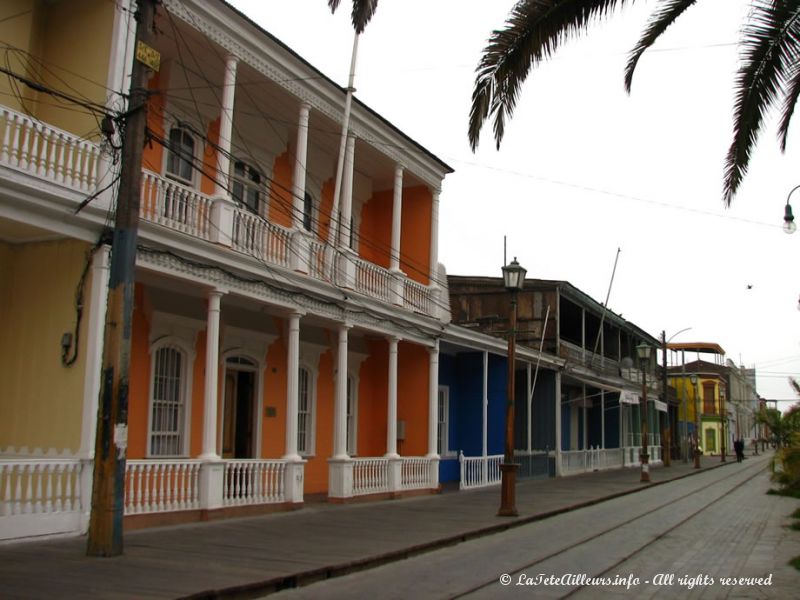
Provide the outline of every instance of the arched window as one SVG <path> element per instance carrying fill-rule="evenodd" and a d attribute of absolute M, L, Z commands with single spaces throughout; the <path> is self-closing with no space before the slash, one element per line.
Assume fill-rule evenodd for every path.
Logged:
<path fill-rule="evenodd" d="M 154 456 L 178 456 L 185 453 L 185 436 L 186 356 L 185 352 L 173 345 L 164 345 L 156 350 L 153 356 L 151 398 L 150 396 L 150 426 L 149 455 Z"/>
<path fill-rule="evenodd" d="M 167 176 L 189 185 L 193 183 L 193 177 L 195 149 L 195 142 L 193 137 L 186 129 L 178 127 L 173 127 L 169 133 L 169 140 L 166 170 Z"/>
<path fill-rule="evenodd" d="M 235 201 L 244 206 L 256 214 L 260 214 L 261 191 L 262 177 L 259 171 L 250 165 L 241 161 L 236 161 L 234 164 L 232 186 L 232 195 Z"/>

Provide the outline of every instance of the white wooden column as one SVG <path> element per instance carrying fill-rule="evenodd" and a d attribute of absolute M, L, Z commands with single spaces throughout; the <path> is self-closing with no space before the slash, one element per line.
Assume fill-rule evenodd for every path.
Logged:
<path fill-rule="evenodd" d="M 427 456 L 430 458 L 439 458 L 437 447 L 438 402 L 439 349 L 439 341 L 436 340 L 434 346 L 429 349 L 429 407 L 428 430 L 428 452 Z"/>
<path fill-rule="evenodd" d="M 232 137 L 233 115 L 235 96 L 235 89 L 238 60 L 235 56 L 229 55 L 226 60 L 221 101 L 220 127 L 217 156 L 217 171 L 215 189 L 215 196 L 231 197 L 230 174 L 230 157 L 232 146 Z"/>
<path fill-rule="evenodd" d="M 387 425 L 386 456 L 390 458 L 396 458 L 399 456 L 397 450 L 397 395 L 398 373 L 398 346 L 399 338 L 391 336 L 388 340 L 388 372 Z"/>
<path fill-rule="evenodd" d="M 211 290 L 208 295 L 208 303 L 206 337 L 205 376 L 203 425 L 202 451 L 200 458 L 206 460 L 220 460 L 217 450 L 218 383 L 219 361 L 219 331 L 221 298 L 223 294 L 220 290 Z"/>
<path fill-rule="evenodd" d="M 299 325 L 301 314 L 294 311 L 289 317 L 288 325 L 287 378 L 285 454 L 283 458 L 292 461 L 301 461 L 297 448 L 298 438 L 298 404 L 299 382 Z"/>
<path fill-rule="evenodd" d="M 355 138 L 354 134 L 350 132 L 347 138 L 344 165 L 341 205 L 338 226 L 339 230 L 338 237 L 338 246 L 342 249 L 350 249 L 350 239 L 352 208 L 353 184 L 354 160 Z"/>
<path fill-rule="evenodd" d="M 489 355 L 488 351 L 483 351 L 483 378 L 482 401 L 482 457 L 486 458 L 488 454 L 488 377 Z M 487 469 L 484 469 L 484 474 L 486 473 Z"/>
<path fill-rule="evenodd" d="M 431 233 L 430 262 L 430 286 L 439 286 L 438 277 L 438 246 L 439 224 L 439 203 L 440 189 L 434 189 L 432 196 Z"/>
<path fill-rule="evenodd" d="M 555 380 L 555 467 L 555 472 L 556 476 L 561 476 L 562 472 L 561 461 L 562 446 L 561 401 L 561 375 L 560 371 L 556 371 Z"/>
<path fill-rule="evenodd" d="M 91 286 L 88 304 L 88 322 L 85 346 L 86 360 L 84 375 L 85 386 L 84 386 L 80 458 L 90 458 L 94 456 L 96 435 L 96 424 L 99 399 L 104 334 L 109 272 L 110 246 L 104 245 L 97 249 L 92 257 L 91 272 Z"/>
<path fill-rule="evenodd" d="M 310 105 L 305 102 L 301 102 L 298 123 L 294 171 L 292 185 L 293 204 L 292 215 L 292 223 L 294 228 L 301 229 L 303 225 L 305 190 L 305 186 L 307 171 L 307 155 Z"/>
<path fill-rule="evenodd" d="M 605 440 L 606 429 L 605 424 L 605 393 L 604 389 L 601 389 L 601 396 L 600 394 L 601 402 L 601 448 L 605 449 L 606 445 Z"/>
<path fill-rule="evenodd" d="M 402 204 L 403 172 L 403 166 L 397 165 L 395 169 L 392 215 L 392 221 L 390 267 L 390 271 L 400 271 L 401 234 Z"/>
<path fill-rule="evenodd" d="M 343 324 L 339 326 L 338 333 L 337 364 L 337 371 L 334 410 L 334 446 L 333 459 L 347 459 L 347 387 L 348 375 L 347 371 L 348 365 L 348 334 L 349 326 Z"/>

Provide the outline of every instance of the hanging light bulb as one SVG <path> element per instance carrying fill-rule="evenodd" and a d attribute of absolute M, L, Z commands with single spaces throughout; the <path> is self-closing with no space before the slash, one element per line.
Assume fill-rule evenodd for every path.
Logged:
<path fill-rule="evenodd" d="M 794 218 L 790 204 L 789 205 L 788 200 L 785 209 L 783 231 L 788 234 L 791 234 L 795 232 L 797 228 L 796 224 L 794 222 Z"/>

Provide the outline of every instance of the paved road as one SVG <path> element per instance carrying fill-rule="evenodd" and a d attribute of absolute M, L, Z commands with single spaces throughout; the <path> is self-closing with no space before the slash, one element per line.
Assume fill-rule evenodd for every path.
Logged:
<path fill-rule="evenodd" d="M 800 573 L 785 564 L 789 557 L 800 555 L 800 534 L 782 527 L 798 501 L 764 494 L 769 487 L 764 459 L 755 458 L 724 468 L 709 471 L 490 536 L 367 571 L 268 596 L 269 600 L 359 598 L 363 597 L 436 599 L 445 598 L 558 598 L 570 596 L 585 598 L 622 597 L 756 598 L 800 598 Z M 721 585 L 720 577 L 769 577 L 771 585 Z M 580 576 L 605 576 L 625 585 L 600 587 L 576 585 Z M 556 585 L 525 585 L 551 577 Z M 502 585 L 499 578 L 505 574 L 509 585 Z"/>

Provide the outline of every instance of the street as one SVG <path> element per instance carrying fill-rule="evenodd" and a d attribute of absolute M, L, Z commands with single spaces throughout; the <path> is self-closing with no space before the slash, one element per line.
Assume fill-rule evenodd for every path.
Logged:
<path fill-rule="evenodd" d="M 638 597 L 739 598 L 797 598 L 800 574 L 785 563 L 800 552 L 800 535 L 782 526 L 798 504 L 796 500 L 764 494 L 770 486 L 765 457 L 750 457 L 746 462 L 702 473 L 500 533 L 373 569 L 269 596 L 280 599 L 377 597 L 386 598 L 559 598 Z"/>

